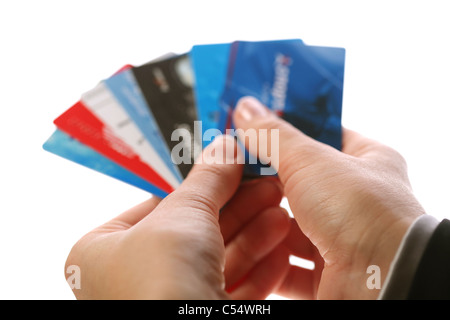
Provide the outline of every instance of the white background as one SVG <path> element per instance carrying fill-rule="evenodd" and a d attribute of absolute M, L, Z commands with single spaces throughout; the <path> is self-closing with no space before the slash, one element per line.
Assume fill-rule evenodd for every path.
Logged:
<path fill-rule="evenodd" d="M 64 263 L 70 248 L 86 232 L 147 198 L 146 193 L 43 151 L 42 144 L 54 130 L 53 119 L 77 101 L 82 93 L 126 63 L 138 65 L 169 51 L 183 53 L 195 44 L 229 42 L 235 40 L 264 40 L 301 37 L 307 44 L 345 47 L 347 51 L 343 114 L 343 125 L 397 148 L 408 160 L 411 180 L 417 196 L 429 214 L 441 219 L 450 215 L 448 182 L 450 178 L 449 131 L 450 58 L 448 4 L 444 1 L 243 1 L 72 1 L 15 1 L 0 1 L 0 138 L 1 143 L 0 188 L 0 299 L 74 299 L 64 279 Z"/>

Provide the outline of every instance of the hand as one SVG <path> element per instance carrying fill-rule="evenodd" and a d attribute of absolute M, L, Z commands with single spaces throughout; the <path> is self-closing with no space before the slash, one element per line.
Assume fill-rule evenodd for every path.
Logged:
<path fill-rule="evenodd" d="M 278 206 L 283 195 L 278 180 L 268 178 L 240 184 L 242 167 L 237 160 L 241 155 L 234 139 L 225 136 L 217 138 L 203 153 L 203 164 L 196 164 L 182 185 L 162 201 L 155 197 L 129 210 L 87 234 L 74 245 L 65 265 L 77 265 L 81 272 L 81 288 L 73 290 L 78 299 L 209 299 L 236 298 L 251 299 L 264 298 L 281 283 L 287 271 L 288 253 L 281 244 L 291 228 L 288 214 Z M 219 164 L 225 162 L 221 155 L 224 147 L 235 151 L 229 164 Z"/>
<path fill-rule="evenodd" d="M 259 145 L 259 156 L 264 157 L 276 141 L 270 141 L 270 130 L 279 130 L 279 159 L 273 158 L 271 164 L 277 171 L 299 229 L 293 228 L 285 242 L 286 247 L 293 253 L 316 262 L 316 267 L 314 271 L 291 267 L 283 283 L 277 291 L 281 294 L 296 298 L 351 299 L 376 298 L 380 291 L 367 289 L 366 282 L 368 275 L 366 271 L 369 265 L 379 265 L 381 272 L 381 277 L 383 281 L 403 236 L 413 221 L 424 212 L 412 192 L 404 159 L 394 150 L 347 129 L 343 130 L 343 145 L 342 152 L 312 139 L 275 115 L 254 98 L 247 97 L 240 100 L 234 113 L 234 124 L 245 131 L 249 129 L 269 129 L 268 141 Z"/>

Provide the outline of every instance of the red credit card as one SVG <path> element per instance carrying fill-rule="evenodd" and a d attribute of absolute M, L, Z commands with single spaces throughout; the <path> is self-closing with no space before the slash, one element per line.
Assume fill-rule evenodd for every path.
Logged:
<path fill-rule="evenodd" d="M 129 170 L 143 179 L 168 193 L 173 192 L 173 187 L 168 184 L 152 167 L 142 161 L 138 155 L 125 143 L 120 139 L 101 121 L 80 101 L 78 102 L 53 121 L 58 128 L 84 144 L 92 148 L 114 162 Z"/>

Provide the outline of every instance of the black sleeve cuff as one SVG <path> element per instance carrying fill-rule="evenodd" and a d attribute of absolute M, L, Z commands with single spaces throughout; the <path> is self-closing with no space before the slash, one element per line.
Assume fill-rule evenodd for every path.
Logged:
<path fill-rule="evenodd" d="M 439 300 L 443 299 L 450 300 L 450 220 L 444 219 L 437 227 L 429 240 L 425 250 L 418 266 L 408 294 L 408 299 L 428 299 Z"/>
<path fill-rule="evenodd" d="M 380 293 L 379 299 L 388 300 L 400 300 L 410 298 L 410 291 L 413 285 L 417 271 L 432 236 L 439 223 L 434 217 L 427 215 L 422 215 L 411 225 L 403 239 L 392 263 L 384 284 Z"/>

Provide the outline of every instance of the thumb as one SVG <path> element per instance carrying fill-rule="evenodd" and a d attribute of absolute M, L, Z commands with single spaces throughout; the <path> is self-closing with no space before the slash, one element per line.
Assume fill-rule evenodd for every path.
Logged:
<path fill-rule="evenodd" d="M 165 214 L 179 211 L 174 209 L 191 208 L 198 209 L 202 212 L 213 215 L 216 219 L 220 210 L 231 198 L 236 191 L 241 180 L 243 168 L 242 151 L 238 148 L 236 140 L 227 134 L 222 136 L 217 136 L 212 143 L 205 148 L 186 178 L 180 186 L 160 203 L 160 209 L 164 208 Z"/>
<path fill-rule="evenodd" d="M 236 132 L 241 141 L 244 143 L 249 152 L 258 157 L 265 163 L 270 163 L 272 167 L 276 170 L 281 181 L 285 185 L 287 180 L 295 173 L 321 160 L 324 154 L 328 154 L 330 147 L 315 140 L 306 135 L 290 124 L 277 116 L 270 110 L 253 97 L 244 97 L 239 100 L 233 115 L 234 123 L 237 129 Z M 251 138 L 257 136 L 256 148 L 255 143 Z"/>

